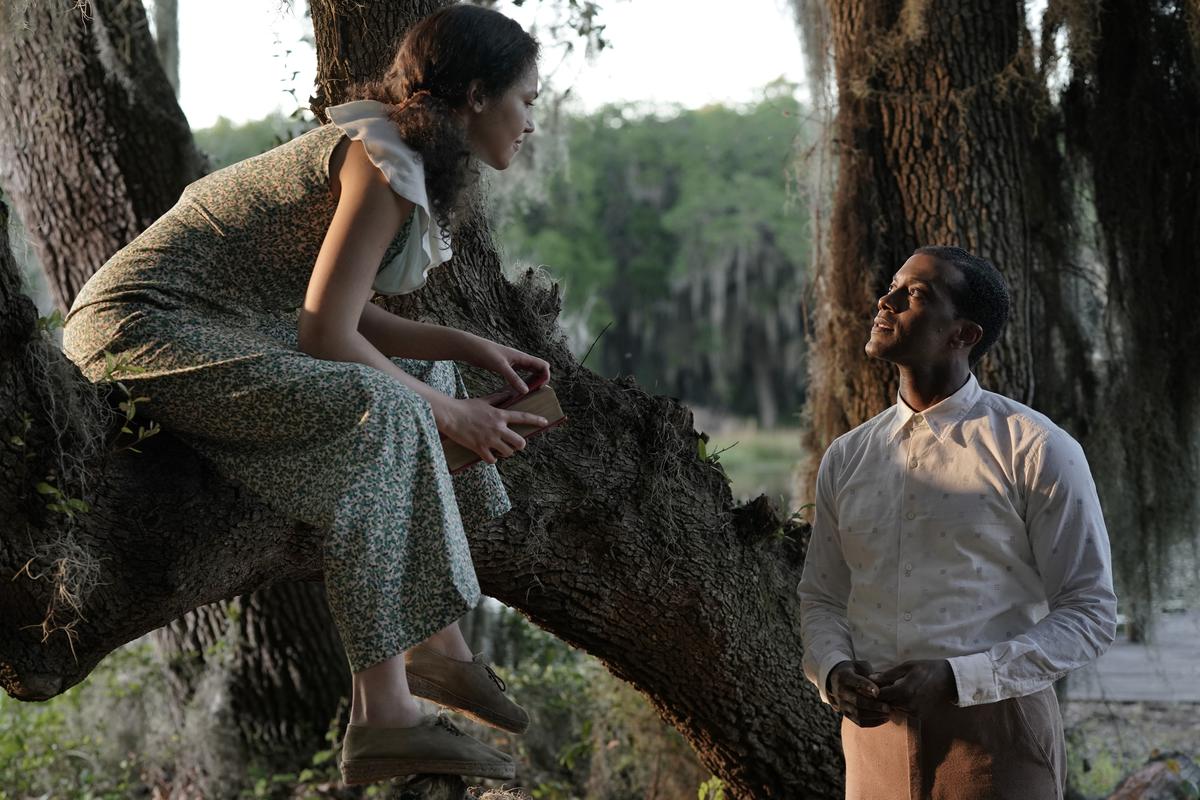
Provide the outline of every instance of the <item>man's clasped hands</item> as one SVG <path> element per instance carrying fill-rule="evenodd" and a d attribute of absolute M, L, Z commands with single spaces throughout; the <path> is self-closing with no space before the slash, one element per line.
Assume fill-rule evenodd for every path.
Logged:
<path fill-rule="evenodd" d="M 873 672 L 867 661 L 842 661 L 831 670 L 828 677 L 828 696 L 834 708 L 861 727 L 875 727 L 888 721 L 893 710 L 912 716 L 921 717 L 943 710 L 951 705 L 956 697 L 956 683 L 950 663 L 945 658 L 904 662 L 880 673 Z"/>

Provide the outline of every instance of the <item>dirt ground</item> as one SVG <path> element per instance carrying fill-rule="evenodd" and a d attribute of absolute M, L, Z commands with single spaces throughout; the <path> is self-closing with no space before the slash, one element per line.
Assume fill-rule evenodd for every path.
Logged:
<path fill-rule="evenodd" d="M 1124 776 L 1142 766 L 1152 755 L 1176 752 L 1200 762 L 1200 703 L 1124 702 L 1069 700 L 1062 708 L 1066 733 L 1070 785 L 1085 798 L 1106 798 Z"/>

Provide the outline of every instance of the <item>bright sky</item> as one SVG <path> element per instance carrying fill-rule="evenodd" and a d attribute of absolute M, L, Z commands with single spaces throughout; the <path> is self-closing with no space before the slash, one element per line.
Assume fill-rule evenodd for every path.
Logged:
<path fill-rule="evenodd" d="M 563 50 L 547 48 L 540 68 L 559 90 L 572 85 L 574 98 L 587 110 L 615 100 L 696 107 L 715 102 L 738 103 L 754 100 L 757 89 L 780 76 L 797 83 L 803 83 L 803 56 L 787 0 L 741 0 L 735 5 L 714 0 L 602 0 L 601 17 L 609 47 L 589 62 L 578 52 L 564 59 Z M 221 115 L 238 122 L 259 118 L 278 108 L 288 113 L 307 103 L 315 73 L 315 53 L 303 37 L 311 38 L 311 28 L 301 14 L 301 1 L 289 12 L 281 0 L 179 0 L 181 104 L 193 128 L 208 127 Z M 552 22 L 552 3 L 529 0 L 520 8 L 505 0 L 498 7 L 526 26 L 544 27 Z"/>

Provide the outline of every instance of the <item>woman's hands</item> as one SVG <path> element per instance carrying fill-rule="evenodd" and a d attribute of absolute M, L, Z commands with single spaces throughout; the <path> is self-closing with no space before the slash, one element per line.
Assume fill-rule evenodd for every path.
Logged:
<path fill-rule="evenodd" d="M 524 394 L 529 389 L 517 371 L 518 367 L 526 372 L 535 372 L 549 374 L 549 364 L 544 360 L 512 348 L 501 345 L 484 338 L 468 334 L 463 344 L 458 360 L 493 372 L 501 376 L 517 393 Z"/>
<path fill-rule="evenodd" d="M 490 404 L 487 398 L 471 398 L 463 399 L 446 397 L 431 404 L 437 428 L 448 437 L 480 456 L 485 463 L 494 464 L 497 460 L 496 452 L 501 457 L 508 457 L 525 447 L 526 440 L 508 426 L 519 423 L 543 427 L 548 424 L 547 420 L 535 414 L 498 408 Z"/>
<path fill-rule="evenodd" d="M 485 463 L 494 464 L 498 456 L 504 458 L 525 447 L 525 439 L 509 427 L 515 423 L 542 427 L 549 421 L 532 413 L 497 408 L 494 404 L 511 397 L 513 393 L 526 394 L 529 388 L 517 370 L 549 376 L 549 364 L 544 360 L 471 334 L 465 334 L 455 359 L 488 370 L 501 376 L 510 387 L 483 397 L 462 399 L 450 397 L 438 398 L 431 403 L 437 427 L 441 433 L 480 456 Z"/>

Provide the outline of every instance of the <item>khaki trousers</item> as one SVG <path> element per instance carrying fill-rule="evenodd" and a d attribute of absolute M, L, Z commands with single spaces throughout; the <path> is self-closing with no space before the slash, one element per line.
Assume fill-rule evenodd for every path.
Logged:
<path fill-rule="evenodd" d="M 953 706 L 932 718 L 916 719 L 898 713 L 885 725 L 863 729 L 843 717 L 841 730 L 846 763 L 846 800 L 1062 800 L 1065 790 L 1065 749 L 1061 715 L 1052 687 L 1034 694 L 993 703 L 961 708 Z"/>

